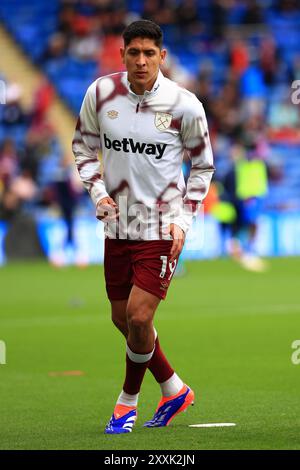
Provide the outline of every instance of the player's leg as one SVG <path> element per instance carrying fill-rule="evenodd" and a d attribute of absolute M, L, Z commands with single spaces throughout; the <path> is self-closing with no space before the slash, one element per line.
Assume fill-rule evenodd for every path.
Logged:
<path fill-rule="evenodd" d="M 162 390 L 165 390 L 167 396 L 173 396 L 172 391 L 182 389 L 183 383 L 173 371 L 160 348 L 159 342 L 155 331 L 153 327 L 153 320 L 154 314 L 159 304 L 160 299 L 154 295 L 145 291 L 137 286 L 133 286 L 127 304 L 126 314 L 128 335 L 127 339 L 126 362 L 126 374 L 123 388 L 119 396 L 111 419 L 106 428 L 105 433 L 112 434 L 130 432 L 136 419 L 139 393 L 144 376 L 153 359 L 152 370 L 158 381 L 161 381 Z M 124 315 L 124 311 L 125 301 L 112 301 L 112 308 L 114 323 L 126 337 L 126 327 Z"/>
<path fill-rule="evenodd" d="M 133 280 L 134 286 L 151 293 L 158 298 L 165 299 L 170 283 L 176 267 L 177 260 L 170 262 L 170 253 L 172 245 L 172 241 L 166 240 L 142 242 L 131 249 L 135 250 L 133 267 L 134 275 Z M 194 397 L 193 391 L 185 385 L 172 368 L 160 347 L 158 336 L 155 341 L 155 349 L 148 367 L 160 385 L 162 393 L 162 398 L 151 422 L 145 424 L 150 427 L 168 425 L 173 417 L 189 405 L 193 403 Z"/>
<path fill-rule="evenodd" d="M 255 249 L 255 241 L 257 233 L 257 219 L 260 213 L 261 202 L 260 198 L 252 198 L 246 201 L 241 201 L 243 219 L 243 226 L 246 236 L 245 241 L 244 239 L 245 251 L 241 257 L 240 262 L 243 267 L 248 270 L 262 272 L 266 270 L 267 266 L 264 260 L 259 257 Z"/>
<path fill-rule="evenodd" d="M 131 395 L 139 393 L 143 378 L 154 352 L 155 346 L 155 335 L 153 325 L 153 318 L 160 301 L 156 296 L 141 289 L 134 285 L 128 300 L 127 311 L 128 333 L 126 355 L 126 375 L 123 387 L 124 392 Z"/>
<path fill-rule="evenodd" d="M 119 396 L 112 416 L 105 430 L 106 434 L 115 434 L 126 433 L 131 431 L 137 416 L 137 406 L 139 393 L 144 376 L 154 351 L 155 336 L 153 326 L 153 319 L 155 311 L 160 301 L 157 297 L 133 285 L 128 301 L 126 311 L 128 330 L 127 344 L 126 351 L 126 373 L 123 388 Z M 122 328 L 119 318 L 116 323 Z M 121 303 L 119 306 L 119 317 L 121 310 Z"/>
<path fill-rule="evenodd" d="M 129 333 L 128 334 L 127 342 L 128 346 L 134 349 L 138 354 L 145 354 L 154 348 L 155 336 L 153 325 L 153 320 L 154 314 L 160 302 L 159 298 L 135 285 L 133 285 L 127 304 L 127 320 Z"/>
<path fill-rule="evenodd" d="M 128 333 L 126 311 L 128 299 L 132 288 L 132 274 L 133 276 L 129 251 L 126 244 L 123 240 L 105 239 L 104 269 L 107 295 L 111 304 L 111 317 L 114 324 L 127 339 Z"/>
<path fill-rule="evenodd" d="M 124 300 L 111 300 L 111 315 L 112 321 L 117 329 L 121 332 L 127 340 L 128 332 L 127 316 L 126 314 L 128 299 Z"/>
<path fill-rule="evenodd" d="M 135 337 L 140 343 L 148 327 L 148 336 L 151 337 L 150 328 L 150 322 L 153 331 L 152 319 L 160 299 L 165 297 L 167 288 L 176 264 L 167 263 L 170 244 L 165 253 L 160 251 L 162 246 L 156 243 L 151 247 L 147 241 L 148 252 L 152 250 L 151 256 L 148 264 L 154 274 L 154 283 L 144 277 L 141 268 L 145 263 L 136 263 L 135 278 L 136 283 L 145 283 L 147 291 L 151 285 L 154 290 L 155 308 L 148 303 L 150 299 L 146 290 L 142 295 L 142 303 L 140 293 L 137 289 L 132 289 L 132 304 L 128 311 L 131 319 L 133 342 Z M 163 400 L 169 400 L 185 394 L 186 387 L 171 367 L 160 347 L 159 339 L 154 331 L 155 345 L 148 367 L 161 387 L 163 397 L 160 403 L 154 418 L 156 417 Z M 132 392 L 137 390 L 130 389 L 131 375 L 130 371 L 133 365 L 127 360 L 130 365 L 127 381 L 124 385 L 127 391 L 122 391 L 120 395 L 113 415 L 106 429 L 107 433 L 130 432 L 136 418 L 136 409 L 138 397 L 138 393 L 127 393 L 129 389 Z M 112 319 L 117 328 L 127 337 L 128 333 L 127 315 L 125 309 L 128 300 L 114 300 L 110 298 L 112 306 Z M 124 296 L 124 283 L 121 276 L 113 279 L 112 286 L 108 282 L 110 278 L 106 275 L 108 297 L 118 297 L 117 278 L 121 284 L 120 290 Z M 137 323 L 141 323 L 140 320 L 136 321 L 136 310 L 144 312 L 151 312 L 150 319 L 146 313 L 147 321 L 142 329 L 137 327 Z M 143 379 L 146 368 L 142 365 L 134 365 L 135 370 L 139 369 L 137 376 L 138 381 Z M 172 419 L 182 408 L 178 410 L 179 397 L 172 409 Z M 151 422 L 151 426 L 157 425 L 161 426 L 169 423 L 170 419 L 164 424 L 160 419 L 159 424 Z M 192 392 L 190 392 L 182 405 L 186 407 Z M 142 246 L 143 259 L 145 254 Z M 146 345 L 142 340 L 144 350 Z M 144 305 L 144 298 L 148 300 Z M 110 265 L 113 256 L 110 256 Z M 162 260 L 164 268 L 160 265 Z M 131 355 L 133 359 L 139 358 Z M 147 268 L 146 273 L 150 274 Z"/>
<path fill-rule="evenodd" d="M 155 338 L 155 347 L 153 355 L 148 366 L 148 368 L 161 388 L 162 394 L 165 397 L 175 395 L 182 388 L 183 384 L 181 380 L 177 375 L 167 359 L 161 347 L 159 339 L 156 330 L 154 330 Z M 111 301 L 112 320 L 115 325 L 127 340 L 128 334 L 128 328 L 126 311 L 128 300 L 120 300 L 118 301 Z"/>
<path fill-rule="evenodd" d="M 128 298 L 132 287 L 132 275 L 131 262 L 127 245 L 125 241 L 121 240 L 115 240 L 105 239 L 105 252 L 104 261 L 106 288 L 108 297 L 111 303 L 112 311 L 112 320 L 116 327 L 122 332 L 126 338 L 128 334 L 127 325 L 126 310 Z M 105 429 L 105 433 L 112 434 L 126 433 L 131 431 L 136 418 L 136 396 L 124 396 L 125 405 L 120 401 Z"/>

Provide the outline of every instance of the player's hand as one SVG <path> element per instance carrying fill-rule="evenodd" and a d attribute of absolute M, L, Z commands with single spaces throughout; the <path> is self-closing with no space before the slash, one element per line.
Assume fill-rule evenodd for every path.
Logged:
<path fill-rule="evenodd" d="M 168 232 L 171 236 L 173 240 L 173 243 L 171 249 L 170 256 L 171 254 L 170 262 L 173 262 L 175 258 L 179 256 L 183 248 L 183 247 L 185 240 L 185 232 L 177 225 L 173 223 L 169 225 L 169 228 Z"/>
<path fill-rule="evenodd" d="M 113 199 L 109 197 L 105 197 L 99 201 L 96 207 L 96 218 L 100 220 L 106 222 L 114 220 L 119 216 L 119 211 L 117 205 Z"/>

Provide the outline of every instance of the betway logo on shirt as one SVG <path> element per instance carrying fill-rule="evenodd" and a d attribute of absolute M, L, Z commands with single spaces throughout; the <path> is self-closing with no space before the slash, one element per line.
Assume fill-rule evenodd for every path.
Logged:
<path fill-rule="evenodd" d="M 156 159 L 161 159 L 165 151 L 167 144 L 148 144 L 144 142 L 136 142 L 130 138 L 124 138 L 121 140 L 112 140 L 108 138 L 106 134 L 104 134 L 104 144 L 107 149 L 112 149 L 117 152 L 121 151 L 127 153 L 137 153 L 142 154 L 144 153 L 148 155 L 154 155 Z"/>

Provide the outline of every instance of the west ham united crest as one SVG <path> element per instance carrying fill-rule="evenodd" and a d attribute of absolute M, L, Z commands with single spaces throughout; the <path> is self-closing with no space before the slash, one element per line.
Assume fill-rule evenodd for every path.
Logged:
<path fill-rule="evenodd" d="M 155 125 L 158 130 L 163 131 L 169 128 L 171 124 L 173 116 L 170 114 L 169 113 L 157 112 L 155 115 Z"/>

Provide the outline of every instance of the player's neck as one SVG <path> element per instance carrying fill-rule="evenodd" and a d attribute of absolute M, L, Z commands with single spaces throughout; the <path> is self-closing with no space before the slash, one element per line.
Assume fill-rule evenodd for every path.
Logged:
<path fill-rule="evenodd" d="M 157 76 L 154 78 L 149 82 L 144 85 L 132 82 L 131 80 L 130 85 L 130 87 L 133 92 L 137 95 L 141 96 L 144 95 L 145 91 L 151 91 L 157 79 Z"/>

